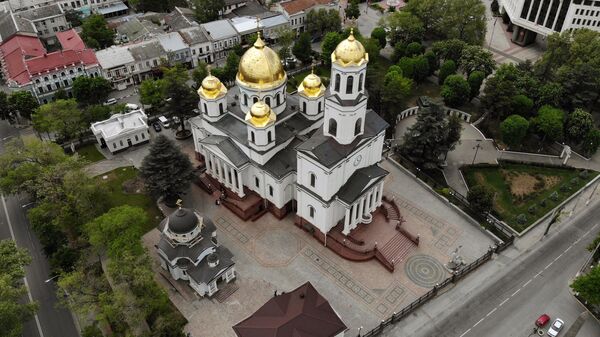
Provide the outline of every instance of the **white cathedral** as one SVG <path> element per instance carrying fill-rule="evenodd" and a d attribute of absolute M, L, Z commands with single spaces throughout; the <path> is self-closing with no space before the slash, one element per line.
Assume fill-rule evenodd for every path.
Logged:
<path fill-rule="evenodd" d="M 384 179 L 388 172 L 378 166 L 382 158 L 385 129 L 389 126 L 378 114 L 367 108 L 367 94 L 365 88 L 366 71 L 369 58 L 363 46 L 352 33 L 332 52 L 331 84 L 327 89 L 316 74 L 312 73 L 305 77 L 296 94 L 286 95 L 287 75 L 276 52 L 266 46 L 260 36 L 241 58 L 235 86 L 229 90 L 215 77 L 209 74 L 198 89 L 200 115 L 191 119 L 196 155 L 206 166 L 206 173 L 231 195 L 242 200 L 252 194 L 267 209 L 280 218 L 289 212 L 296 212 L 296 224 L 307 229 L 315 228 L 325 234 L 337 225 L 343 226 L 342 233 L 346 235 L 360 224 L 371 222 L 373 212 L 382 202 Z"/>

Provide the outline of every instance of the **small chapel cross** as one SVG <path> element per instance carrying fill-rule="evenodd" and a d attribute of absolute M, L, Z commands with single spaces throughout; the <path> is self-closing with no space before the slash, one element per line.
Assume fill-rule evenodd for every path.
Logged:
<path fill-rule="evenodd" d="M 180 199 L 179 198 L 176 202 L 176 204 L 180 210 L 182 207 L 182 200 Z"/>

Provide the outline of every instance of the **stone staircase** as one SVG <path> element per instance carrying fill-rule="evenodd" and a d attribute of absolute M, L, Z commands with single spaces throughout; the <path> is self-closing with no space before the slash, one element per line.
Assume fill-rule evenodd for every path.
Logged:
<path fill-rule="evenodd" d="M 214 294 L 212 298 L 216 300 L 220 303 L 222 303 L 240 288 L 239 287 L 235 282 L 232 282 L 227 284 L 222 288 Z"/>
<path fill-rule="evenodd" d="M 406 260 L 407 257 L 414 248 L 416 244 L 404 235 L 401 233 L 397 233 L 394 237 L 383 246 L 379 251 L 383 257 L 393 266 Z"/>
<path fill-rule="evenodd" d="M 400 216 L 399 210 L 390 203 L 385 202 L 381 204 L 385 209 L 385 211 L 387 215 L 388 220 L 392 221 L 395 220 L 401 220 L 401 214 Z"/>

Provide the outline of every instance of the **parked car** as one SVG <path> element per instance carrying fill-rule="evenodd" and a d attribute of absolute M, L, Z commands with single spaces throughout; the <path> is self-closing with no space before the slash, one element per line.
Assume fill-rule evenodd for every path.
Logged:
<path fill-rule="evenodd" d="M 139 108 L 140 107 L 136 104 L 131 103 L 127 103 L 125 106 L 125 108 L 129 111 L 138 110 Z"/>
<path fill-rule="evenodd" d="M 159 116 L 158 119 L 159 122 L 163 128 L 168 129 L 170 126 L 169 122 L 165 116 Z"/>
<path fill-rule="evenodd" d="M 543 314 L 536 320 L 535 325 L 540 328 L 546 325 L 550 320 L 550 319 L 549 315 L 545 314 Z"/>
<path fill-rule="evenodd" d="M 555 337 L 557 336 L 563 327 L 564 325 L 564 321 L 559 318 L 557 318 L 553 323 L 547 332 L 548 336 Z"/>
<path fill-rule="evenodd" d="M 108 100 L 103 103 L 103 105 L 107 106 L 109 105 L 113 105 L 117 103 L 117 99 L 115 98 L 109 98 Z"/>
<path fill-rule="evenodd" d="M 152 124 L 153 127 L 156 132 L 160 132 L 162 129 L 159 123 L 157 122 L 156 122 Z"/>

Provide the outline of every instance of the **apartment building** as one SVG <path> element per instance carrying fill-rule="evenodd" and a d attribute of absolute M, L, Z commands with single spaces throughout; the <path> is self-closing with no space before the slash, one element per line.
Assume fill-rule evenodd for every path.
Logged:
<path fill-rule="evenodd" d="M 191 54 L 192 67 L 197 67 L 199 62 L 202 61 L 206 63 L 212 63 L 213 59 L 211 47 L 212 43 L 203 28 L 199 26 L 194 27 L 186 28 L 179 31 L 179 33 L 182 37 L 185 42 L 189 47 Z"/>
<path fill-rule="evenodd" d="M 228 19 L 224 19 L 215 21 L 207 23 L 201 24 L 201 26 L 207 34 L 209 38 L 212 42 L 213 62 L 222 60 L 227 57 L 227 56 L 233 47 L 241 42 L 239 34 Z"/>
<path fill-rule="evenodd" d="M 56 33 L 70 29 L 70 23 L 66 20 L 64 12 L 60 4 L 55 3 L 49 5 L 37 7 L 22 11 L 16 12 L 15 15 L 23 19 L 30 20 L 36 28 L 39 37 L 45 40 L 48 45 L 52 45 L 57 42 Z"/>
<path fill-rule="evenodd" d="M 280 12 L 287 18 L 291 28 L 299 34 L 306 30 L 306 18 L 309 11 L 314 9 L 325 8 L 331 8 L 336 4 L 329 0 L 290 0 L 277 3 L 274 9 Z"/>

